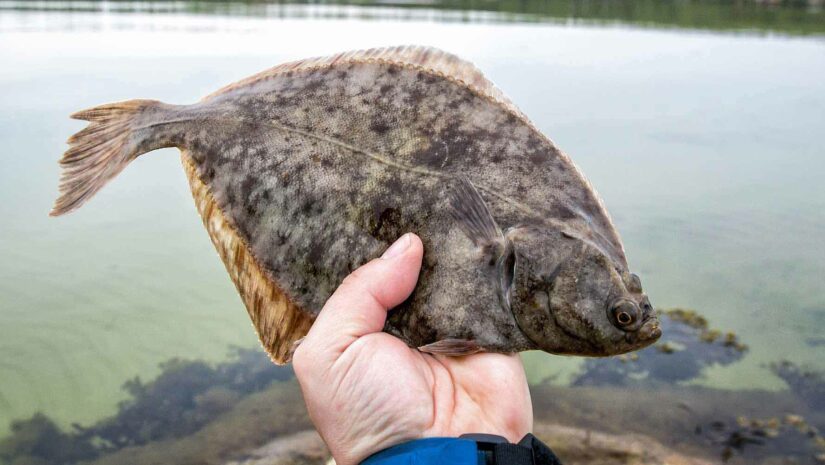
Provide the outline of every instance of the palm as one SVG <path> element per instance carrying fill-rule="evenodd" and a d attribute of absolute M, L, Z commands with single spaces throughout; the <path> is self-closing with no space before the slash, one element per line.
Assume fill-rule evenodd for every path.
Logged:
<path fill-rule="evenodd" d="M 354 362 L 348 378 L 360 385 L 350 387 L 368 391 L 374 407 L 389 421 L 403 421 L 410 426 L 410 434 L 428 437 L 441 436 L 455 436 L 465 433 L 494 433 L 504 435 L 511 441 L 517 441 L 532 428 L 532 409 L 523 366 L 518 355 L 484 353 L 456 358 L 426 354 L 409 348 L 401 340 L 384 333 L 376 333 L 364 337 L 348 348 L 343 357 Z M 373 388 L 362 384 L 363 380 L 381 379 Z"/>

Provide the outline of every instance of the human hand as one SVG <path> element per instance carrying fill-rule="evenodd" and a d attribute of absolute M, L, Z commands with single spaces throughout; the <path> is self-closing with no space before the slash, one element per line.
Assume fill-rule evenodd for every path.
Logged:
<path fill-rule="evenodd" d="M 348 276 L 327 302 L 307 335 L 294 353 L 293 364 L 311 418 L 330 450 L 338 465 L 355 465 L 374 453 L 400 443 L 425 437 L 453 437 L 466 433 L 485 433 L 503 436 L 515 443 L 532 429 L 532 406 L 522 362 L 516 354 L 482 353 L 458 358 L 430 355 L 409 347 L 399 339 L 382 331 L 387 310 L 403 302 L 416 286 L 423 253 L 423 245 L 415 234 L 405 234 L 378 259 L 371 261 Z"/>

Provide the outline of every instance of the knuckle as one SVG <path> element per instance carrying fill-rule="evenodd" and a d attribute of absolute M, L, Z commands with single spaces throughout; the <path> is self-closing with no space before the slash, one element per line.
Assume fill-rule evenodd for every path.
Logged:
<path fill-rule="evenodd" d="M 364 276 L 364 272 L 359 268 L 354 271 L 344 278 L 341 283 L 340 287 L 358 287 L 360 283 Z"/>
<path fill-rule="evenodd" d="M 351 303 L 353 300 L 358 301 L 371 295 L 369 288 L 365 284 L 363 280 L 360 276 L 356 276 L 350 275 L 342 281 L 336 292 L 338 295 L 336 301 L 340 303 L 346 302 Z"/>
<path fill-rule="evenodd" d="M 342 284 L 346 283 L 355 284 L 362 283 L 369 280 L 373 276 L 375 275 L 375 265 L 378 260 L 377 259 L 370 262 L 366 263 L 352 271 L 342 282 Z"/>

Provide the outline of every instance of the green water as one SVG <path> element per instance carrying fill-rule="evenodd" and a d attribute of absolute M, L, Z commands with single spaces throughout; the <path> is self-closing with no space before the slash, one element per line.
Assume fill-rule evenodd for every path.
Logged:
<path fill-rule="evenodd" d="M 105 102 L 143 97 L 178 103 L 191 102 L 225 84 L 283 61 L 365 47 L 414 43 L 438 46 L 473 61 L 545 132 L 575 159 L 602 195 L 622 235 L 632 267 L 639 271 L 655 305 L 697 308 L 717 327 L 736 331 L 751 349 L 740 363 L 713 370 L 696 382 L 731 389 L 785 387 L 765 366 L 781 358 L 825 370 L 825 291 L 822 286 L 825 271 L 825 48 L 819 11 L 777 9 L 757 14 L 804 19 L 747 24 L 719 19 L 720 6 L 708 7 L 709 24 L 602 15 L 607 22 L 580 23 L 551 12 L 485 11 L 303 5 L 251 6 L 208 3 L 208 12 L 146 4 L 100 8 L 98 4 L 49 4 L 21 9 L 19 2 L 0 2 L 0 305 L 0 433 L 11 420 L 42 411 L 64 423 L 89 423 L 112 412 L 125 394 L 119 387 L 136 374 L 147 380 L 158 374 L 157 364 L 174 356 L 219 361 L 232 345 L 254 347 L 257 342 L 245 311 L 199 221 L 175 150 L 163 150 L 139 159 L 79 212 L 56 220 L 46 216 L 55 196 L 62 142 L 83 124 L 66 118 L 70 112 Z M 580 361 L 535 353 L 525 355 L 533 380 L 555 375 L 564 383 Z M 757 29 L 744 34 L 711 30 Z M 693 3 L 694 17 L 704 11 Z"/>

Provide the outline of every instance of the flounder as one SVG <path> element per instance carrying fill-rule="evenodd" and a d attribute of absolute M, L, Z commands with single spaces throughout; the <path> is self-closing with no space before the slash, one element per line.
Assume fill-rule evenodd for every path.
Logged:
<path fill-rule="evenodd" d="M 52 216 L 76 210 L 139 155 L 163 147 L 178 147 L 196 205 L 207 230 L 242 299 L 265 350 L 277 364 L 288 362 L 292 345 L 306 333 L 328 297 L 349 272 L 381 254 L 402 233 L 415 231 L 424 242 L 425 254 L 419 280 L 412 295 L 388 315 L 385 330 L 424 352 L 458 356 L 482 351 L 511 352 L 538 349 L 557 354 L 604 356 L 627 352 L 652 344 L 661 334 L 655 314 L 637 276 L 629 271 L 622 243 L 598 195 L 573 162 L 548 139 L 473 65 L 443 51 L 420 47 L 397 47 L 353 52 L 283 64 L 223 88 L 192 105 L 171 105 L 152 100 L 134 100 L 104 105 L 73 114 L 73 118 L 90 121 L 90 125 L 69 139 L 70 149 L 63 155 L 60 191 Z"/>

